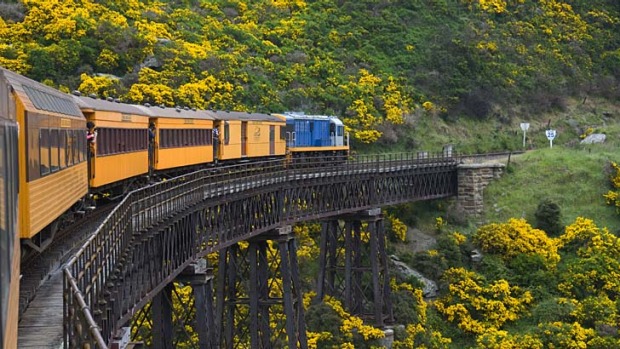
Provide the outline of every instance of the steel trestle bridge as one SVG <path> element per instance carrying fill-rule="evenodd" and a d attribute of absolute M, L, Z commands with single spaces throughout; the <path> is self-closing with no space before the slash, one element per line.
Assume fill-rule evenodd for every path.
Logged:
<path fill-rule="evenodd" d="M 269 311 L 278 303 L 284 311 L 283 338 L 288 347 L 307 347 L 294 241 L 290 227 L 298 222 L 319 220 L 323 222 L 318 290 L 319 295 L 332 294 L 342 298 L 346 307 L 354 314 L 370 310 L 378 325 L 391 316 L 391 304 L 380 301 L 389 295 L 383 230 L 379 207 L 414 201 L 456 196 L 458 190 L 457 157 L 440 155 L 419 157 L 415 153 L 360 156 L 337 163 L 313 162 L 291 163 L 281 160 L 229 167 L 207 169 L 146 187 L 128 194 L 64 268 L 64 328 L 65 348 L 108 348 L 116 335 L 148 303 L 157 314 L 166 314 L 160 305 L 161 295 L 171 295 L 170 284 L 209 253 L 220 252 L 216 295 L 212 295 L 212 276 L 203 276 L 201 285 L 206 284 L 201 297 L 196 296 L 196 306 L 208 310 L 209 315 L 202 319 L 200 348 L 234 347 L 239 332 L 233 328 L 234 307 L 242 303 L 249 306 L 250 328 L 246 336 L 254 348 L 273 347 L 269 342 Z M 267 240 L 276 241 L 279 247 L 280 273 L 284 288 L 280 303 L 269 301 L 266 280 L 271 277 L 265 264 Z M 371 236 L 369 255 L 372 261 L 369 266 L 361 266 L 360 222 L 368 223 Z M 242 299 L 234 293 L 244 275 L 250 281 L 246 291 L 253 296 Z M 369 306 L 364 300 L 364 284 L 369 282 L 375 303 Z M 337 262 L 337 241 L 345 241 L 343 264 Z M 166 327 L 154 323 L 165 335 L 153 333 L 153 342 L 165 337 Z M 247 240 L 251 246 L 244 252 L 239 252 L 238 243 Z M 372 280 L 363 279 L 365 271 L 372 274 Z"/>

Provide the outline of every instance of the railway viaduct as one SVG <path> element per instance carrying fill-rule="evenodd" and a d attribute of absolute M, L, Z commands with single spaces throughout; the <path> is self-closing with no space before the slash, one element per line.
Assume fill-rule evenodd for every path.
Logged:
<path fill-rule="evenodd" d="M 292 166 L 279 162 L 264 163 L 261 167 L 247 167 L 202 171 L 133 192 L 126 197 L 64 268 L 64 332 L 65 348 L 122 348 L 130 342 L 130 321 L 136 326 L 149 314 L 153 321 L 149 340 L 154 348 L 174 348 L 175 340 L 171 300 L 176 296 L 175 281 L 192 286 L 194 297 L 192 325 L 200 348 L 235 348 L 244 343 L 252 348 L 307 348 L 307 343 L 295 240 L 291 227 L 297 222 L 320 221 L 322 226 L 317 284 L 317 300 L 329 295 L 339 298 L 350 313 L 364 317 L 379 328 L 392 322 L 387 260 L 381 207 L 414 201 L 455 197 L 457 203 L 466 214 L 477 216 L 482 212 L 482 192 L 487 183 L 501 174 L 503 164 L 465 164 L 462 158 L 442 155 L 421 158 L 413 154 L 363 156 L 331 167 L 316 162 Z M 217 251 L 219 260 L 216 267 L 207 265 L 205 256 Z M 360 237 L 362 223 L 367 223 L 370 240 L 364 243 Z M 278 266 L 269 265 L 267 260 L 278 261 Z"/>

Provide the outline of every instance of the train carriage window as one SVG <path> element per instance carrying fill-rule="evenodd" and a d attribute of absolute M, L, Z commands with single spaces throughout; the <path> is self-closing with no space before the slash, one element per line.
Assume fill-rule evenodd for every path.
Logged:
<path fill-rule="evenodd" d="M 108 145 L 106 144 L 107 140 L 106 129 L 97 129 L 96 146 L 96 151 L 97 155 L 105 154 Z M 88 147 L 88 144 L 86 142 L 85 147 Z"/>
<path fill-rule="evenodd" d="M 279 129 L 280 135 L 279 139 L 284 140 L 286 139 L 286 126 L 280 126 L 280 131 Z"/>
<path fill-rule="evenodd" d="M 148 131 L 143 129 L 143 130 L 140 131 L 141 146 L 140 150 L 145 150 L 148 148 L 149 136 Z"/>
<path fill-rule="evenodd" d="M 73 165 L 74 163 L 74 158 L 73 154 L 74 150 L 73 151 L 74 147 L 73 131 L 71 130 L 67 130 L 66 133 L 66 143 L 65 152 L 66 166 L 68 167 Z"/>
<path fill-rule="evenodd" d="M 144 140 L 146 139 L 147 135 L 146 131 L 144 130 L 136 129 L 134 130 L 135 140 L 135 149 L 133 149 L 137 151 L 139 150 L 143 150 L 143 144 L 145 144 Z"/>
<path fill-rule="evenodd" d="M 124 150 L 127 152 L 133 151 L 134 149 L 135 140 L 134 136 L 133 129 L 128 129 L 124 130 L 125 137 L 123 139 L 125 146 Z"/>
<path fill-rule="evenodd" d="M 167 136 L 168 138 L 167 147 L 174 147 L 175 145 L 175 137 L 174 130 L 167 130 L 168 135 Z"/>
<path fill-rule="evenodd" d="M 63 130 L 57 130 L 58 136 L 58 140 L 59 162 L 59 168 L 63 168 L 67 167 L 66 145 L 66 132 Z"/>
<path fill-rule="evenodd" d="M 204 138 L 205 136 L 206 143 L 204 144 L 211 145 L 213 144 L 213 132 L 211 129 L 207 129 L 202 131 L 205 133 Z"/>
<path fill-rule="evenodd" d="M 140 140 L 139 138 L 140 130 L 135 130 L 135 129 L 130 131 L 131 135 L 131 151 L 135 151 L 139 149 L 140 149 Z"/>
<path fill-rule="evenodd" d="M 130 151 L 134 151 L 138 150 L 138 134 L 136 129 L 132 129 L 130 130 L 129 131 L 129 141 L 130 141 L 129 145 L 129 149 Z"/>
<path fill-rule="evenodd" d="M 59 148 L 59 130 L 53 128 L 50 132 L 50 157 L 51 171 L 54 172 L 58 171 L 60 167 L 59 162 L 60 155 Z"/>
<path fill-rule="evenodd" d="M 133 130 L 130 130 L 132 142 L 132 151 L 136 151 L 140 149 L 140 140 L 139 136 L 140 134 L 140 130 L 136 129 L 131 129 Z"/>
<path fill-rule="evenodd" d="M 115 130 L 113 129 L 106 129 L 106 132 L 107 138 L 105 141 L 107 149 L 107 151 L 103 154 L 113 154 L 116 150 L 115 134 Z"/>
<path fill-rule="evenodd" d="M 80 144 L 79 139 L 82 134 L 79 130 L 75 130 L 72 132 L 72 136 L 73 142 L 72 140 L 73 146 L 73 163 L 76 164 L 80 163 Z"/>
<path fill-rule="evenodd" d="M 114 134 L 114 129 L 105 129 L 105 132 L 102 132 L 102 135 L 106 138 L 102 138 L 100 143 L 101 143 L 105 144 L 105 148 L 106 148 L 104 152 L 99 152 L 100 155 L 110 154 L 114 153 L 115 149 Z"/>
<path fill-rule="evenodd" d="M 148 141 L 148 132 L 145 130 L 136 129 L 138 130 L 135 130 L 136 138 L 136 150 L 141 150 L 145 149 L 145 147 Z"/>
<path fill-rule="evenodd" d="M 40 174 L 43 175 L 50 173 L 50 137 L 48 129 L 40 129 L 39 147 L 40 169 Z"/>
<path fill-rule="evenodd" d="M 126 131 L 127 135 L 127 151 L 135 151 L 136 149 L 136 137 L 135 130 L 133 129 L 129 129 Z"/>
<path fill-rule="evenodd" d="M 114 139 L 113 145 L 113 149 L 112 153 L 116 154 L 117 153 L 121 153 L 123 150 L 123 140 L 122 129 L 113 129 L 113 141 Z"/>
<path fill-rule="evenodd" d="M 76 132 L 76 133 L 78 148 L 77 154 L 78 158 L 77 162 L 81 162 L 85 161 L 86 155 L 86 138 L 85 134 L 78 132 Z"/>
<path fill-rule="evenodd" d="M 230 140 L 230 125 L 227 123 L 225 123 L 224 128 L 224 144 L 227 145 L 229 144 Z"/>
<path fill-rule="evenodd" d="M 122 132 L 121 142 L 123 146 L 123 152 L 128 152 L 132 150 L 132 147 L 133 141 L 131 129 L 123 129 Z"/>
<path fill-rule="evenodd" d="M 112 129 L 113 137 L 113 143 L 112 154 L 114 154 L 122 152 L 122 133 L 121 135 L 122 130 L 120 129 Z"/>
<path fill-rule="evenodd" d="M 97 154 L 98 155 L 105 154 L 105 151 L 108 145 L 107 144 L 107 129 L 102 128 L 98 128 L 100 129 L 97 129 L 97 138 L 95 141 L 95 150 Z M 87 147 L 89 147 L 88 143 L 86 141 L 86 137 L 84 137 L 85 145 L 83 150 L 88 151 Z"/>
<path fill-rule="evenodd" d="M 133 141 L 131 129 L 123 129 L 123 136 L 121 139 L 123 146 L 123 152 L 127 152 L 132 150 L 132 147 Z"/>
<path fill-rule="evenodd" d="M 167 147 L 168 139 L 168 134 L 167 130 L 161 130 L 159 131 L 160 137 L 159 142 L 160 147 L 163 148 Z"/>

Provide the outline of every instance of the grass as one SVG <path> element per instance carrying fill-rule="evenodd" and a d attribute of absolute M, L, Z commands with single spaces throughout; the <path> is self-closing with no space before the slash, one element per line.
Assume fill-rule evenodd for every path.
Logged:
<path fill-rule="evenodd" d="M 535 150 L 513 158 L 509 172 L 500 179 L 491 183 L 484 192 L 486 213 L 484 218 L 489 222 L 504 222 L 513 217 L 523 217 L 534 226 L 537 205 L 544 199 L 549 198 L 560 206 L 564 225 L 571 224 L 579 216 L 590 218 L 600 227 L 606 227 L 613 232 L 620 231 L 620 218 L 614 208 L 606 205 L 603 196 L 610 188 L 608 165 L 609 161 L 620 161 L 620 149 L 614 146 L 604 145 L 592 145 L 587 148 L 573 149 L 558 147 Z"/>

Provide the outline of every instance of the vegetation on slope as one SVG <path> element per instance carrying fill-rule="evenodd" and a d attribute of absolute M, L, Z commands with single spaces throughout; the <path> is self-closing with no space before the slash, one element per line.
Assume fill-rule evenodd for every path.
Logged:
<path fill-rule="evenodd" d="M 567 95 L 618 98 L 620 23 L 618 4 L 615 0 L 529 1 L 518 0 L 350 1 L 263 0 L 248 2 L 240 0 L 97 1 L 24 0 L 0 3 L 0 65 L 65 90 L 76 89 L 106 97 L 112 95 L 132 102 L 213 108 L 268 111 L 299 110 L 343 116 L 355 140 L 361 143 L 372 143 L 384 135 L 382 127 L 401 124 L 403 117 L 416 113 L 435 115 L 453 121 L 465 115 L 479 120 L 508 121 L 562 106 Z M 399 142 L 389 131 L 383 141 L 389 143 Z"/>

